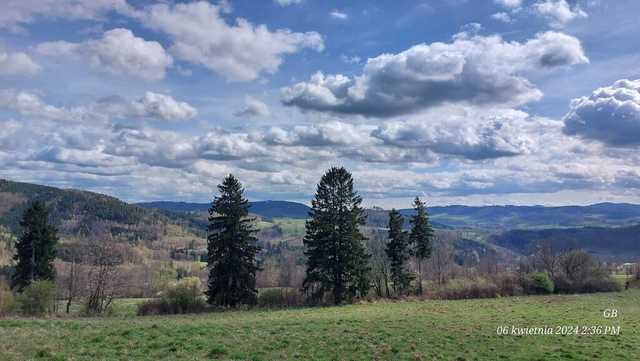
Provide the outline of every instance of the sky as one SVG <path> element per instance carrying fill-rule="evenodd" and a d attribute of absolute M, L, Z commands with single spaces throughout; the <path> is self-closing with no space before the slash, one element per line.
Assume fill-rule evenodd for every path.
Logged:
<path fill-rule="evenodd" d="M 225 175 L 232 173 L 242 181 L 251 200 L 290 200 L 308 203 L 323 172 L 331 166 L 344 166 L 351 171 L 366 206 L 408 208 L 416 195 L 433 205 L 460 204 L 574 205 L 604 202 L 640 202 L 640 2 L 634 0 L 430 0 L 372 1 L 289 0 L 161 1 L 105 0 L 3 0 L 0 4 L 0 178 L 106 193 L 130 202 L 160 200 L 210 202 Z"/>

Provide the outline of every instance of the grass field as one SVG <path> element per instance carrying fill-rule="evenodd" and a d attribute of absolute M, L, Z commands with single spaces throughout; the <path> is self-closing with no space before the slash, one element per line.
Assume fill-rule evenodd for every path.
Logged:
<path fill-rule="evenodd" d="M 640 355 L 640 289 L 618 293 L 586 295 L 525 297 L 484 300 L 446 301 L 413 301 L 409 302 L 364 304 L 339 307 L 268 311 L 264 310 L 227 312 L 202 315 L 151 317 L 133 317 L 52 319 L 48 320 L 14 319 L 0 320 L 0 360 L 44 359 L 63 360 L 99 360 L 128 359 L 137 360 L 178 359 L 265 360 L 562 360 L 632 360 Z M 599 326 L 620 326 L 620 335 L 496 335 L 497 326 L 535 327 L 548 326 Z M 620 314 L 618 318 L 604 318 L 603 310 L 616 308 Z"/>

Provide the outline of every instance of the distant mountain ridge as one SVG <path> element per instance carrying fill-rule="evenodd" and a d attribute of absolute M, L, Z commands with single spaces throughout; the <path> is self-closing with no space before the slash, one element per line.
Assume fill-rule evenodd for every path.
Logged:
<path fill-rule="evenodd" d="M 586 206 L 560 206 L 556 207 L 534 206 L 470 206 L 456 205 L 427 207 L 428 212 L 433 223 L 442 228 L 470 228 L 490 230 L 594 227 L 624 227 L 640 224 L 640 205 L 625 203 L 599 203 Z M 77 208 L 79 202 L 86 206 L 85 213 L 100 208 L 103 215 L 121 220 L 126 219 L 117 213 L 133 216 L 143 213 L 149 215 L 149 211 L 158 210 L 177 213 L 192 212 L 206 212 L 210 208 L 210 203 L 197 203 L 166 201 L 148 202 L 129 204 L 113 197 L 86 191 L 70 189 L 61 189 L 40 185 L 0 180 L 0 223 L 13 226 L 17 221 L 16 211 L 29 200 L 39 198 L 59 200 L 55 204 L 63 211 L 63 206 L 73 206 Z M 302 203 L 270 200 L 251 202 L 250 212 L 266 218 L 285 218 L 306 219 L 311 208 Z M 388 211 L 381 209 L 366 209 L 371 222 L 382 227 L 386 225 Z M 400 209 L 401 213 L 407 217 L 413 214 L 413 209 Z M 13 218 L 8 222 L 7 217 Z"/>
<path fill-rule="evenodd" d="M 535 206 L 470 206 L 456 205 L 427 207 L 432 223 L 438 228 L 465 228 L 482 229 L 491 231 L 517 229 L 567 228 L 586 227 L 624 227 L 640 224 L 640 205 L 624 203 L 600 203 L 586 206 L 559 206 L 555 207 Z M 300 203 L 285 201 L 260 201 L 251 203 L 250 212 L 257 215 L 268 218 L 289 218 L 304 219 L 308 217 L 310 207 Z M 173 212 L 207 212 L 210 206 L 208 203 L 196 203 L 159 201 L 153 202 L 137 203 L 140 207 L 157 209 Z M 388 220 L 388 210 L 374 208 L 365 210 L 368 217 L 369 225 L 385 228 Z M 399 209 L 406 218 L 413 214 L 413 209 Z"/>
<path fill-rule="evenodd" d="M 533 206 L 465 206 L 457 205 L 428 207 L 428 211 L 433 221 L 457 228 L 477 228 L 490 230 L 501 229 L 526 229 L 592 227 L 619 227 L 640 224 L 640 205 L 624 203 L 599 203 L 586 206 L 559 206 L 555 207 Z M 404 209 L 399 212 L 405 215 L 413 214 L 413 209 Z"/>
<path fill-rule="evenodd" d="M 601 203 L 588 206 L 545 207 L 541 206 L 487 206 L 483 207 L 451 206 L 427 207 L 433 225 L 441 231 L 467 229 L 487 235 L 490 243 L 521 254 L 527 252 L 532 242 L 540 240 L 551 240 L 561 247 L 575 245 L 604 256 L 628 259 L 640 258 L 640 205 L 629 204 Z M 178 239 L 187 240 L 204 238 L 206 234 L 208 203 L 164 202 L 130 204 L 113 197 L 91 192 L 71 189 L 64 189 L 34 184 L 0 180 L 0 225 L 3 231 L 18 234 L 20 217 L 30 202 L 37 199 L 44 200 L 49 208 L 62 237 L 81 239 L 98 236 L 106 230 L 117 239 L 130 244 L 148 244 Z M 308 217 L 309 207 L 300 203 L 283 201 L 260 201 L 251 203 L 250 213 L 269 219 L 278 218 L 304 219 Z M 367 209 L 368 225 L 384 232 L 388 222 L 388 211 L 381 209 Z M 402 209 L 406 218 L 412 214 L 412 209 Z"/>
<path fill-rule="evenodd" d="M 250 212 L 266 218 L 285 218 L 304 219 L 308 218 L 308 214 L 310 207 L 300 203 L 285 201 L 275 201 L 269 200 L 267 201 L 260 201 L 250 202 Z M 143 202 L 135 204 L 144 208 L 152 208 L 174 212 L 207 212 L 210 207 L 210 203 L 194 203 L 182 202 L 159 201 L 155 202 Z"/>

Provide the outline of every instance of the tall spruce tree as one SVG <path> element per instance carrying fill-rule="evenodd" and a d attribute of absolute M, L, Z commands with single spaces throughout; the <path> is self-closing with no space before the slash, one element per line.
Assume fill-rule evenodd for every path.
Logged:
<path fill-rule="evenodd" d="M 393 208 L 389 214 L 388 233 L 389 240 L 386 246 L 385 252 L 390 262 L 390 272 L 394 290 L 397 295 L 404 295 L 408 289 L 413 278 L 411 274 L 407 269 L 407 261 L 409 260 L 411 252 L 408 234 L 403 230 L 404 220 L 403 216 Z"/>
<path fill-rule="evenodd" d="M 415 212 L 410 221 L 411 224 L 410 239 L 413 246 L 414 253 L 418 267 L 418 281 L 417 294 L 420 295 L 423 293 L 422 282 L 422 265 L 423 261 L 431 256 L 432 250 L 432 240 L 434 236 L 434 232 L 430 224 L 424 202 L 421 201 L 419 197 L 416 197 L 413 204 L 414 206 Z"/>
<path fill-rule="evenodd" d="M 352 297 L 366 295 L 370 286 L 368 276 L 369 270 L 368 261 L 369 257 L 362 242 L 366 239 L 359 228 L 366 223 L 366 217 L 361 206 L 362 199 L 353 188 L 353 180 L 351 175 L 345 168 L 331 167 L 322 177 L 318 185 L 310 214 L 310 219 L 306 224 L 306 234 L 304 238 L 305 254 L 307 258 L 307 266 L 306 275 L 303 285 L 304 291 L 315 301 L 321 300 L 326 293 L 332 293 L 334 304 L 339 304 Z"/>
<path fill-rule="evenodd" d="M 234 307 L 241 304 L 253 305 L 257 302 L 256 273 L 258 269 L 256 258 L 259 248 L 256 244 L 257 238 L 253 235 L 257 232 L 253 224 L 254 220 L 248 217 L 249 203 L 244 197 L 244 190 L 240 182 L 232 175 L 228 175 L 218 187 L 220 195 L 215 197 L 209 210 L 208 261 L 209 275 L 207 296 L 209 304 L 228 307 Z"/>
<path fill-rule="evenodd" d="M 43 201 L 35 201 L 26 209 L 20 222 L 22 233 L 19 239 L 16 243 L 16 253 L 13 259 L 17 261 L 15 271 L 12 277 L 11 283 L 11 287 L 20 291 L 36 280 L 51 280 L 55 278 L 55 270 L 53 263 L 56 253 L 56 248 L 58 240 L 57 229 L 50 223 L 48 210 Z"/>

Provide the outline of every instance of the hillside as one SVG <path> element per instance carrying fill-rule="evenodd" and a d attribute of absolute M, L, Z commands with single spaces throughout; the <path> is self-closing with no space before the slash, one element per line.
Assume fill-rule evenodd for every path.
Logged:
<path fill-rule="evenodd" d="M 34 200 L 42 200 L 48 205 L 53 222 L 59 229 L 60 236 L 64 239 L 80 238 L 90 236 L 94 237 L 109 233 L 118 240 L 127 242 L 131 244 L 155 242 L 176 233 L 188 237 L 196 237 L 193 233 L 174 222 L 160 212 L 125 203 L 116 198 L 96 193 L 70 189 L 64 189 L 32 184 L 0 180 L 0 225 L 15 234 L 19 231 L 19 221 L 22 214 L 29 203 Z"/>
<path fill-rule="evenodd" d="M 490 237 L 489 241 L 495 244 L 522 254 L 528 254 L 533 243 L 540 240 L 551 241 L 555 248 L 559 250 L 579 247 L 601 257 L 614 257 L 619 260 L 636 261 L 640 258 L 640 225 L 635 226 L 615 228 L 591 227 L 560 229 L 528 230 L 511 230 Z"/>

